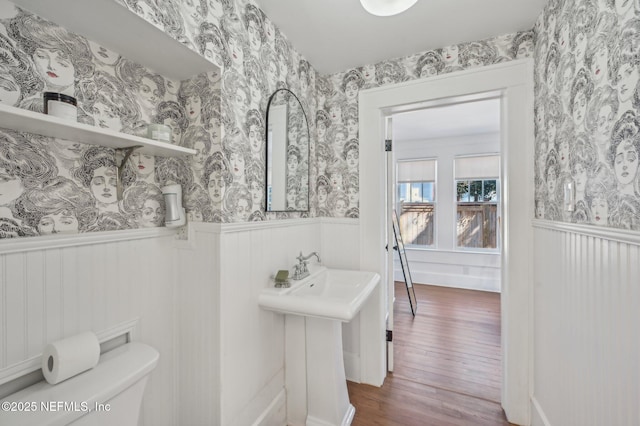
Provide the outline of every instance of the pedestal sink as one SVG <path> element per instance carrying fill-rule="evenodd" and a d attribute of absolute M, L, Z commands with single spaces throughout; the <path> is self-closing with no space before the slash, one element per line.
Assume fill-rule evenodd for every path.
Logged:
<path fill-rule="evenodd" d="M 318 267 L 311 270 L 311 275 L 303 280 L 293 282 L 291 288 L 265 288 L 259 298 L 259 305 L 265 309 L 291 315 L 305 316 L 306 346 L 307 394 L 307 426 L 345 426 L 350 425 L 356 410 L 350 403 L 347 390 L 342 347 L 342 322 L 349 322 L 355 317 L 380 281 L 380 276 L 373 272 L 332 269 Z"/>

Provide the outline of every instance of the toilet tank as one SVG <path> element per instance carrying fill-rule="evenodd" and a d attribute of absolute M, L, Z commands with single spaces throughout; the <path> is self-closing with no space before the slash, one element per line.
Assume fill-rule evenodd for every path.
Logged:
<path fill-rule="evenodd" d="M 136 426 L 138 421 L 144 389 L 149 374 L 157 364 L 159 356 L 157 350 L 145 344 L 133 342 L 121 346 L 102 354 L 96 367 L 55 385 L 42 381 L 9 396 L 2 400 L 3 408 L 0 412 L 0 425 L 23 426 L 43 426 L 72 425 L 76 426 L 101 425 Z"/>

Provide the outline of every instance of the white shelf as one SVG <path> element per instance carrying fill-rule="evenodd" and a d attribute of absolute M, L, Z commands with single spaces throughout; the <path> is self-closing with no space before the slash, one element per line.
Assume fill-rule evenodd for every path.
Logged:
<path fill-rule="evenodd" d="M 0 127 L 25 132 L 77 142 L 114 148 L 125 148 L 140 145 L 139 152 L 160 156 L 168 157 L 195 154 L 195 150 L 171 144 L 131 135 L 62 119 L 44 114 L 0 104 Z"/>
<path fill-rule="evenodd" d="M 179 80 L 184 80 L 204 72 L 219 71 L 218 67 L 193 50 L 172 38 L 163 31 L 120 4 L 113 0 L 10 0 L 15 4 L 41 17 L 57 24 L 150 69 L 166 77 Z"/>

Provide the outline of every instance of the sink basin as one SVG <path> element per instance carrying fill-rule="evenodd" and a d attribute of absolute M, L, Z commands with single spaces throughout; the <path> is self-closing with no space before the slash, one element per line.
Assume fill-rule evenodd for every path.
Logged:
<path fill-rule="evenodd" d="M 357 315 L 380 281 L 379 273 L 351 270 L 330 269 L 321 266 L 309 265 L 311 275 L 303 280 L 293 281 L 290 288 L 275 288 L 272 280 L 270 287 L 263 289 L 259 297 L 259 304 L 262 308 L 284 314 L 303 316 L 305 331 L 305 352 L 307 391 L 307 413 L 306 426 L 349 426 L 354 418 L 355 408 L 350 402 L 346 382 L 342 344 L 342 322 L 349 322 Z"/>
<path fill-rule="evenodd" d="M 336 320 L 347 322 L 351 321 L 360 310 L 363 304 L 368 298 L 380 281 L 380 277 L 377 273 L 364 271 L 331 269 L 321 266 L 310 269 L 311 275 L 299 281 L 292 281 L 291 288 L 268 288 L 263 290 L 259 298 L 259 305 L 266 309 L 282 313 Z"/>

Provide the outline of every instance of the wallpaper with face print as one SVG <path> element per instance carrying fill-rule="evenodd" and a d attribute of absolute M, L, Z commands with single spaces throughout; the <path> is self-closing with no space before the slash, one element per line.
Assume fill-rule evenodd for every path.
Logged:
<path fill-rule="evenodd" d="M 532 56 L 534 46 L 533 31 L 510 34 L 482 41 L 449 46 L 443 48 L 419 53 L 406 57 L 382 62 L 350 70 L 319 79 L 317 83 L 317 93 L 318 108 L 316 116 L 317 139 L 316 156 L 316 194 L 317 212 L 318 216 L 349 217 L 359 217 L 359 183 L 358 94 L 359 90 L 418 79 L 470 68 L 483 66 Z"/>
<path fill-rule="evenodd" d="M 247 221 L 306 216 L 310 213 L 264 213 L 265 173 L 264 120 L 269 94 L 279 88 L 290 88 L 299 98 L 308 116 L 315 116 L 315 72 L 256 6 L 243 1 L 169 2 L 123 1 L 119 2 L 224 69 L 222 75 L 201 75 L 183 82 L 169 80 L 85 39 L 1 0 L 0 31 L 0 103 L 42 112 L 42 91 L 69 93 L 78 99 L 79 121 L 124 132 L 143 135 L 149 122 L 171 124 L 173 143 L 196 149 L 194 158 L 164 158 L 133 154 L 126 169 L 124 199 L 118 203 L 115 194 L 115 159 L 113 150 L 0 129 L 0 173 L 0 236 L 5 237 L 40 235 L 61 232 L 81 232 L 122 229 L 162 225 L 164 212 L 160 188 L 168 183 L 180 183 L 189 220 L 215 222 Z"/>
<path fill-rule="evenodd" d="M 164 203 L 160 187 L 172 183 L 181 183 L 189 215 L 200 220 L 215 220 L 209 194 L 199 185 L 206 158 L 220 142 L 218 127 L 220 122 L 219 99 L 209 94 L 218 91 L 220 76 L 212 73 L 181 82 L 167 79 L 121 56 L 4 1 L 0 21 L 0 103 L 39 112 L 43 110 L 42 91 L 62 92 L 77 97 L 79 122 L 145 137 L 148 123 L 171 124 L 173 143 L 194 148 L 198 154 L 188 159 L 154 157 L 134 152 L 126 164 L 123 177 L 124 192 L 122 201 L 116 199 L 116 152 L 108 148 L 0 129 L 0 238 L 125 229 L 162 226 L 164 221 Z"/>
<path fill-rule="evenodd" d="M 639 166 L 640 144 L 640 87 L 639 83 L 640 57 L 640 6 L 637 0 L 551 0 L 536 23 L 535 75 L 536 181 L 536 217 L 556 221 L 591 224 L 627 229 L 640 230 L 640 177 Z M 564 188 L 568 182 L 575 187 L 575 207 L 571 212 L 564 206 Z"/>
<path fill-rule="evenodd" d="M 304 211 L 308 210 L 309 192 L 308 178 L 309 174 L 308 164 L 309 154 L 308 127 L 301 113 L 301 105 L 294 96 L 290 95 L 291 92 L 281 91 L 272 102 L 271 106 L 286 104 L 287 108 L 287 116 L 286 120 L 287 132 L 286 140 L 285 201 L 285 210 L 294 211 Z M 281 102 L 276 98 L 282 97 Z"/>
<path fill-rule="evenodd" d="M 3 179 L 0 183 L 0 213 L 7 236 L 46 233 L 33 219 L 39 216 L 30 212 L 39 192 L 53 190 L 41 183 L 58 179 L 58 187 L 72 186 L 73 193 L 89 196 L 70 204 L 89 208 L 82 223 L 72 209 L 66 209 L 79 224 L 71 226 L 71 232 L 159 225 L 163 200 L 157 197 L 158 187 L 175 181 L 183 185 L 184 200 L 190 220 L 216 222 L 238 222 L 308 216 L 359 217 L 357 94 L 359 90 L 529 56 L 533 46 L 532 31 L 448 47 L 371 65 L 321 78 L 278 29 L 251 0 L 117 0 L 121 4 L 221 67 L 221 76 L 202 75 L 185 82 L 170 81 L 110 51 L 14 7 L 0 7 L 0 56 L 0 102 L 39 111 L 41 91 L 52 90 L 75 95 L 79 102 L 79 121 L 131 133 L 142 133 L 150 121 L 171 124 L 174 142 L 194 148 L 198 153 L 192 159 L 133 157 L 126 181 L 128 196 L 119 204 L 105 194 L 114 190 L 92 188 L 92 180 L 113 183 L 113 151 L 3 130 L 4 146 L 27 147 L 36 154 L 3 152 Z M 311 131 L 309 175 L 311 202 L 309 213 L 264 213 L 265 175 L 264 119 L 269 95 L 279 88 L 289 88 L 299 97 Z M 23 167 L 10 166 L 20 154 L 28 161 L 43 161 L 39 168 L 29 165 L 29 170 L 42 170 L 46 178 L 35 178 Z M 144 202 L 143 194 L 153 194 L 160 205 L 153 214 L 154 201 Z"/>
<path fill-rule="evenodd" d="M 268 18 L 249 0 L 187 0 L 179 2 L 172 0 L 119 0 L 128 8 L 192 47 L 222 68 L 222 151 L 216 154 L 216 161 L 221 171 L 215 174 L 214 190 L 219 221 L 240 221 L 292 217 L 300 217 L 297 213 L 264 214 L 261 206 L 264 202 L 264 136 L 248 143 L 252 150 L 248 162 L 244 156 L 234 152 L 235 165 L 228 164 L 232 159 L 229 146 L 245 146 L 257 128 L 264 135 L 265 105 L 270 94 L 277 88 L 289 88 L 300 98 L 309 121 L 311 134 L 309 174 L 311 201 L 309 216 L 359 217 L 359 156 L 357 95 L 360 89 L 395 83 L 532 56 L 534 43 L 532 31 L 502 36 L 487 40 L 456 45 L 375 64 L 320 78 L 306 60 L 302 58 Z M 178 20 L 162 18 L 171 8 L 164 9 L 161 4 L 174 1 L 182 18 L 182 25 L 173 25 L 178 31 L 169 30 L 166 23 Z M 251 204 L 246 201 L 246 187 L 251 192 Z M 225 170 L 234 170 L 234 177 L 225 176 Z M 225 199 L 238 192 L 244 195 Z"/>
<path fill-rule="evenodd" d="M 265 126 L 266 106 L 271 94 L 281 87 L 293 91 L 300 100 L 311 127 L 311 159 L 314 155 L 315 133 L 311 119 L 316 113 L 315 89 L 316 72 L 258 7 L 249 0 L 120 0 L 120 3 L 219 66 L 223 72 L 220 84 L 219 106 L 221 143 L 211 147 L 202 174 L 197 182 L 207 191 L 212 204 L 214 222 L 236 222 L 255 221 L 314 215 L 313 206 L 309 212 L 265 213 Z M 309 176 L 309 167 L 305 164 L 296 171 L 307 173 L 301 182 L 314 181 L 313 175 Z"/>

